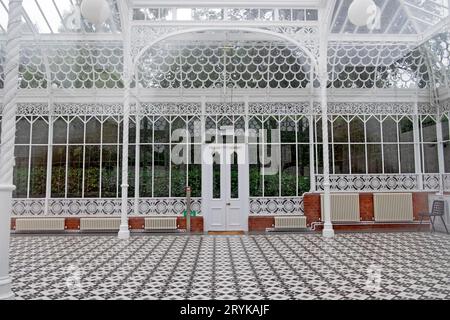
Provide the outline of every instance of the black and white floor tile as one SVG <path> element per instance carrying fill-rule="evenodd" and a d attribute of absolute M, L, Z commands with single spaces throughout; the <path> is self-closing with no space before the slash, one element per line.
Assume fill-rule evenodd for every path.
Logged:
<path fill-rule="evenodd" d="M 339 234 L 334 239 L 325 239 L 317 234 L 285 234 L 230 236 L 218 236 L 134 235 L 128 240 L 119 240 L 115 235 L 83 236 L 14 236 L 11 240 L 11 271 L 13 279 L 13 291 L 18 299 L 288 299 L 450 299 L 450 236 L 442 234 L 418 233 L 351 233 Z"/>

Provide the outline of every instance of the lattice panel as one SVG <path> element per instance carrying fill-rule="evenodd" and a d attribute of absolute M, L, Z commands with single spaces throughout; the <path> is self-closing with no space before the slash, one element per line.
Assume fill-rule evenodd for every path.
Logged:
<path fill-rule="evenodd" d="M 303 197 L 296 197 L 294 198 L 250 198 L 250 215 L 304 215 Z"/>
<path fill-rule="evenodd" d="M 329 79 L 332 88 L 417 88 L 421 88 L 430 87 L 429 71 L 422 52 L 418 49 L 412 49 L 406 46 L 392 44 L 388 45 L 374 45 L 366 44 L 360 45 L 350 44 L 346 45 L 335 44 L 329 47 L 328 54 L 328 65 Z"/>
<path fill-rule="evenodd" d="M 330 175 L 331 191 L 387 191 L 410 190 L 418 190 L 418 176 L 414 174 L 390 175 L 384 174 L 386 175 Z M 316 183 L 318 190 L 323 190 L 323 182 L 324 180 L 323 175 L 316 175 Z"/>
<path fill-rule="evenodd" d="M 434 78 L 434 84 L 437 88 L 446 87 L 448 88 L 450 85 L 449 81 L 450 77 L 450 37 L 449 33 L 442 33 L 437 35 L 433 38 L 426 42 L 424 45 L 425 52 L 429 58 L 430 67 Z"/>
<path fill-rule="evenodd" d="M 280 44 L 273 44 L 261 42 L 255 43 L 244 42 L 244 44 L 195 44 L 177 45 L 169 44 L 165 45 L 161 44 L 147 50 L 138 63 L 138 82 L 141 87 L 148 88 L 221 88 L 225 86 L 235 88 L 306 88 L 311 81 L 311 69 L 309 61 L 305 54 L 299 49 Z"/>
<path fill-rule="evenodd" d="M 121 44 L 103 45 L 98 45 L 94 43 L 75 43 L 70 45 L 57 46 L 51 45 L 28 45 L 21 49 L 21 58 L 19 86 L 23 89 L 42 89 L 47 88 L 48 79 L 46 67 L 48 64 L 48 71 L 50 75 L 53 88 L 80 89 L 100 88 L 105 89 L 123 88 L 122 76 L 123 68 L 123 50 Z"/>
<path fill-rule="evenodd" d="M 182 198 L 140 198 L 138 206 L 138 215 L 183 215 L 183 213 L 186 209 L 186 199 Z M 201 198 L 191 198 L 191 210 L 197 211 L 197 214 L 201 214 Z"/>

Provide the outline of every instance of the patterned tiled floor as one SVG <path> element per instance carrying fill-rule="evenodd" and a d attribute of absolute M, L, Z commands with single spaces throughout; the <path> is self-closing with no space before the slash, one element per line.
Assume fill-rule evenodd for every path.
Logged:
<path fill-rule="evenodd" d="M 333 239 L 326 239 L 314 234 L 283 234 L 236 236 L 161 236 L 135 235 L 128 241 L 119 240 L 114 236 L 13 236 L 11 242 L 11 270 L 13 278 L 13 289 L 17 299 L 450 299 L 450 236 L 442 234 L 416 233 L 357 233 L 353 234 L 339 234 Z"/>

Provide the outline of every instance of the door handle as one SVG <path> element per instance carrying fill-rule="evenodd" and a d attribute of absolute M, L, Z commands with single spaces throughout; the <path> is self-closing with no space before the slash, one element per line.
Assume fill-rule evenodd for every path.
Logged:
<path fill-rule="evenodd" d="M 228 202 L 228 203 L 225 204 L 228 206 L 230 206 L 232 204 Z"/>

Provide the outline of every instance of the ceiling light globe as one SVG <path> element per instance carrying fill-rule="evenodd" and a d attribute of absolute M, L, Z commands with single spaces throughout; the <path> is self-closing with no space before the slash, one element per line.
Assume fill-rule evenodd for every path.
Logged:
<path fill-rule="evenodd" d="M 111 13 L 109 5 L 106 0 L 83 0 L 80 7 L 82 16 L 91 23 L 95 25 L 100 25 L 104 23 L 109 17 Z"/>
<path fill-rule="evenodd" d="M 376 12 L 377 14 L 377 9 L 376 5 L 373 0 L 354 0 L 350 6 L 348 10 L 348 17 L 351 23 L 359 27 L 369 25 L 375 18 Z"/>

